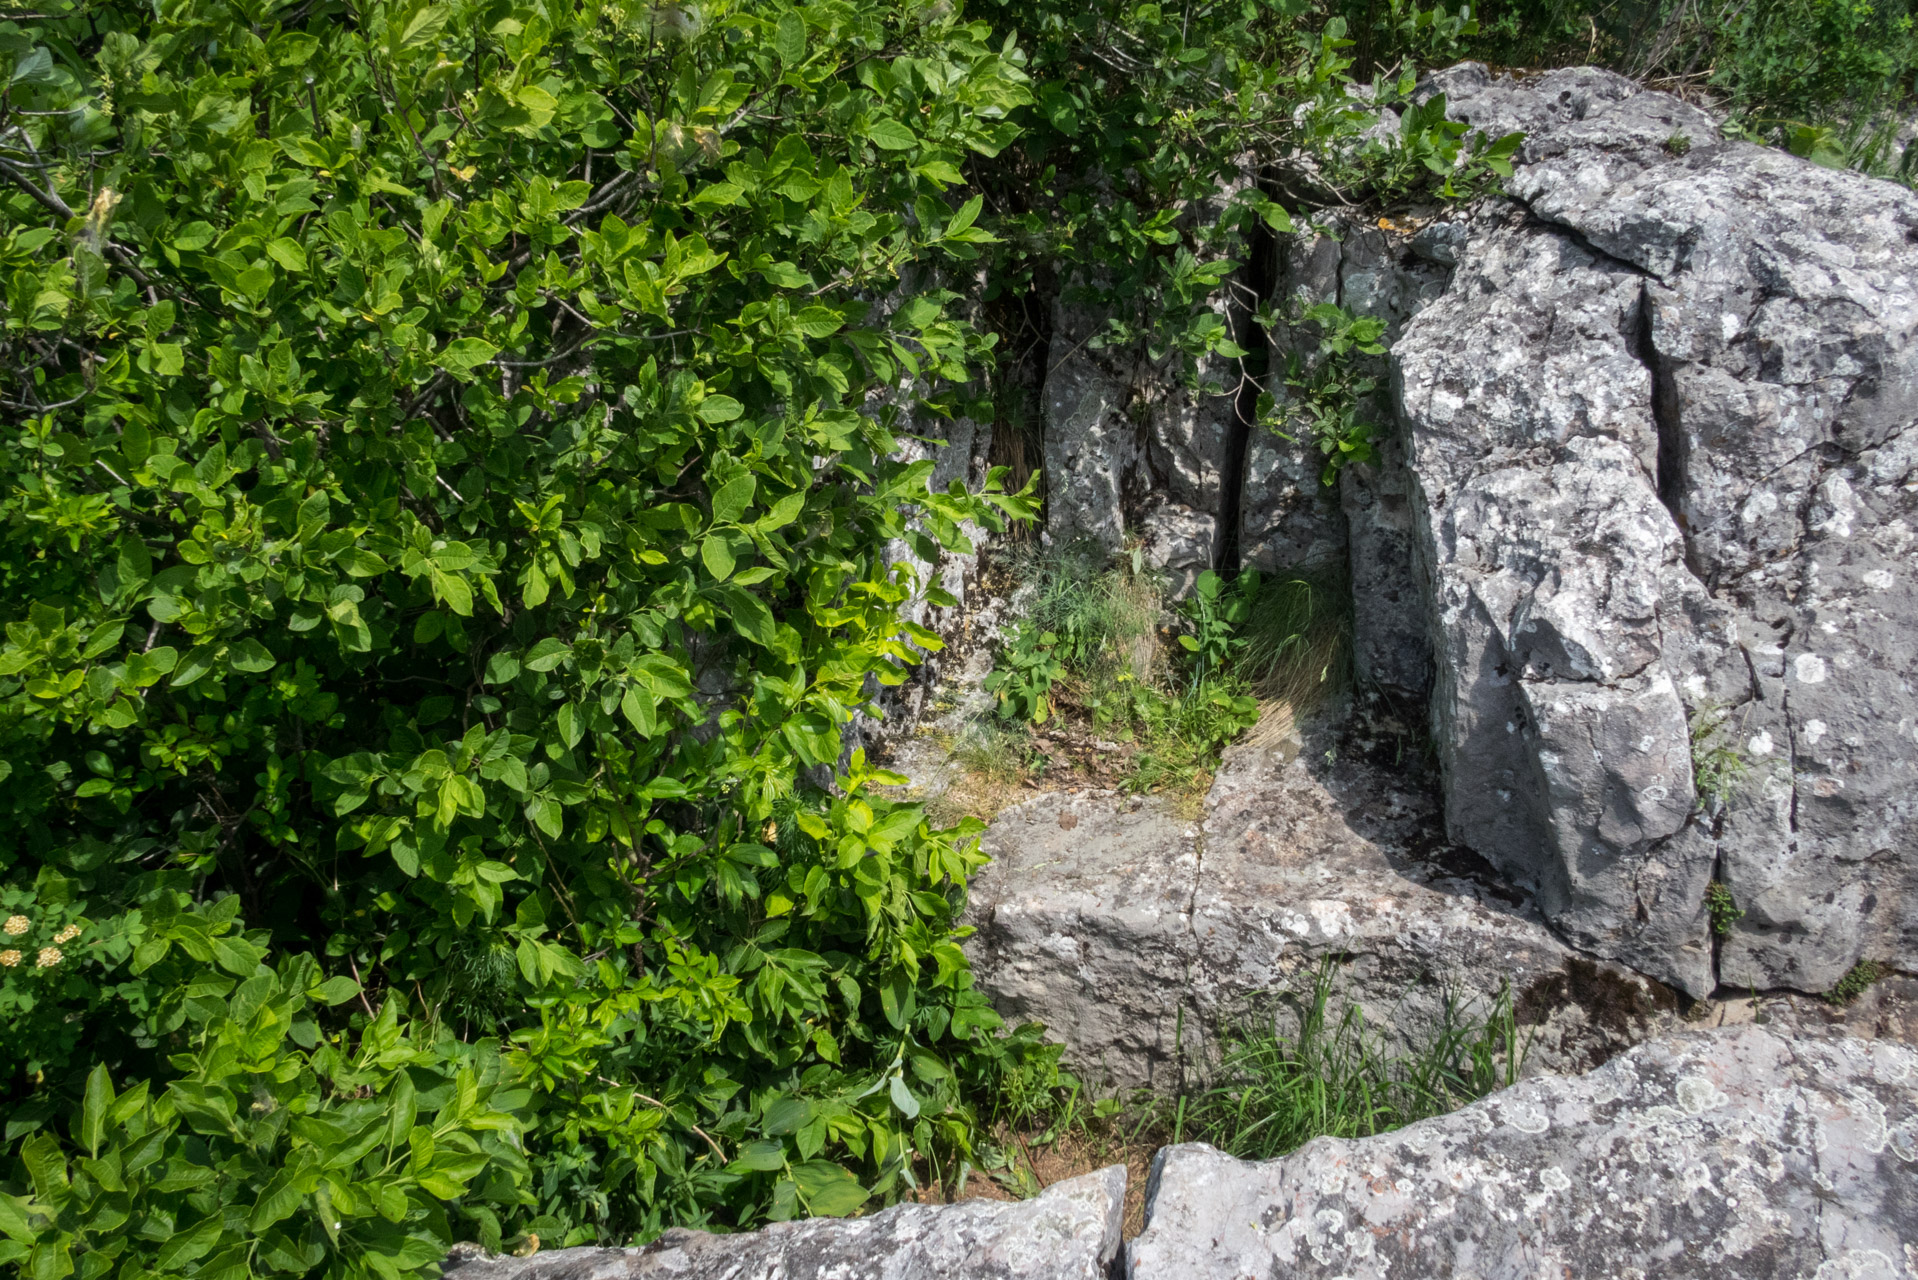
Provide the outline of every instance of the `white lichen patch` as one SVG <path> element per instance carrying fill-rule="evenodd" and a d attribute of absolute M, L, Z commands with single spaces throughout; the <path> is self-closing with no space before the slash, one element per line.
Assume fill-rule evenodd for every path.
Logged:
<path fill-rule="evenodd" d="M 1825 682 L 1828 675 L 1828 666 L 1825 659 L 1815 654 L 1802 654 L 1793 660 L 1793 675 L 1802 684 L 1817 684 Z"/>

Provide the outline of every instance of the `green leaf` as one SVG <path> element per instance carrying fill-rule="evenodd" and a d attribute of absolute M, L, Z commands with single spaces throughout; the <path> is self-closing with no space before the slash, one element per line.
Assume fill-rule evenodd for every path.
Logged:
<path fill-rule="evenodd" d="M 279 1171 L 258 1194 L 248 1219 L 248 1228 L 258 1234 L 296 1212 L 306 1195 L 299 1185 L 304 1171 L 288 1168 Z"/>
<path fill-rule="evenodd" d="M 735 564 L 732 552 L 723 535 L 707 535 L 701 544 L 700 551 L 702 561 L 710 574 L 718 581 L 725 581 L 733 572 Z"/>
<path fill-rule="evenodd" d="M 438 365 L 458 377 L 470 380 L 473 370 L 493 359 L 498 352 L 498 348 L 485 340 L 474 337 L 462 337 L 451 342 L 439 353 Z"/>
<path fill-rule="evenodd" d="M 801 1197 L 814 1215 L 828 1217 L 843 1217 L 858 1210 L 870 1197 L 870 1192 L 850 1173 L 838 1165 L 827 1161 L 810 1161 L 793 1167 L 792 1173 Z"/>
<path fill-rule="evenodd" d="M 735 1173 L 778 1171 L 786 1166 L 786 1144 L 775 1139 L 761 1139 L 745 1143 L 740 1146 L 735 1160 L 728 1166 L 728 1172 Z"/>
<path fill-rule="evenodd" d="M 910 129 L 900 122 L 890 119 L 882 119 L 869 124 L 866 136 L 878 147 L 884 150 L 899 151 L 910 149 L 918 144 L 918 139 Z"/>
<path fill-rule="evenodd" d="M 343 975 L 337 975 L 312 988 L 307 994 L 313 999 L 328 1006 L 336 1006 L 355 997 L 361 990 L 360 984 L 350 977 Z"/>
<path fill-rule="evenodd" d="M 743 412 L 743 404 L 727 395 L 709 395 L 701 403 L 698 410 L 699 418 L 710 423 L 722 423 L 738 419 Z"/>
<path fill-rule="evenodd" d="M 264 250 L 275 262 L 288 271 L 298 274 L 305 273 L 307 266 L 307 260 L 303 248 L 290 238 L 281 237 L 267 243 Z"/>
<path fill-rule="evenodd" d="M 756 485 L 754 477 L 749 474 L 736 477 L 725 484 L 712 496 L 713 518 L 715 522 L 735 523 L 742 519 L 754 496 Z"/>
<path fill-rule="evenodd" d="M 276 664 L 276 660 L 271 652 L 256 639 L 246 638 L 234 642 L 229 647 L 227 655 L 228 662 L 233 670 L 244 673 L 260 673 L 272 669 Z"/>
<path fill-rule="evenodd" d="M 188 1265 L 209 1253 L 219 1241 L 222 1234 L 220 1214 L 216 1212 L 205 1217 L 188 1229 L 175 1231 L 158 1249 L 154 1256 L 155 1269 L 162 1271 L 181 1271 Z"/>
<path fill-rule="evenodd" d="M 83 1104 L 80 1140 L 91 1156 L 97 1158 L 115 1096 L 106 1065 L 100 1064 L 95 1067 L 87 1078 Z"/>
<path fill-rule="evenodd" d="M 797 13 L 789 12 L 782 16 L 777 26 L 774 39 L 774 49 L 783 64 L 789 67 L 796 67 L 805 60 L 807 40 L 806 25 Z"/>
<path fill-rule="evenodd" d="M 571 647 L 563 641 L 549 636 L 539 641 L 526 656 L 524 664 L 526 668 L 538 672 L 548 672 L 554 669 L 570 655 Z"/>

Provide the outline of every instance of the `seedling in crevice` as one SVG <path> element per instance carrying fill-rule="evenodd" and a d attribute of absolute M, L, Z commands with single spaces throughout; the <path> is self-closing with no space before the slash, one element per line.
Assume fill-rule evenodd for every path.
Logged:
<path fill-rule="evenodd" d="M 1843 1006 L 1852 1002 L 1871 986 L 1885 976 L 1885 968 L 1874 961 L 1862 959 L 1848 971 L 1824 997 L 1832 1005 Z"/>
<path fill-rule="evenodd" d="M 1702 806 L 1709 809 L 1722 809 L 1729 805 L 1733 793 L 1750 773 L 1750 764 L 1735 740 L 1729 721 L 1730 711 L 1714 703 L 1705 703 L 1693 715 L 1690 726 L 1691 751 L 1695 793 Z"/>
<path fill-rule="evenodd" d="M 1708 886 L 1704 897 L 1712 934 L 1717 937 L 1728 937 L 1734 923 L 1745 915 L 1744 911 L 1738 907 L 1729 888 L 1720 882 L 1714 880 Z"/>

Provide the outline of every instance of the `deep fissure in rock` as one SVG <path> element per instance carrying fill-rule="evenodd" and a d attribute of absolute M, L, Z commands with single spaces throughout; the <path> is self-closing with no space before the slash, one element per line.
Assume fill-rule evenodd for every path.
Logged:
<path fill-rule="evenodd" d="M 1233 341 L 1249 353 L 1240 358 L 1241 377 L 1236 389 L 1233 416 L 1226 436 L 1222 463 L 1219 544 L 1216 562 L 1220 572 L 1234 573 L 1241 567 L 1243 494 L 1247 476 L 1248 457 L 1258 417 L 1258 400 L 1273 371 L 1270 335 L 1258 319 L 1258 309 L 1272 300 L 1277 287 L 1280 258 L 1276 233 L 1260 221 L 1248 232 L 1248 254 L 1231 294 L 1230 329 Z"/>
<path fill-rule="evenodd" d="M 1043 468 L 1045 426 L 1044 386 L 1050 365 L 1057 282 L 1051 271 L 1041 267 L 1022 288 L 989 287 L 982 309 L 986 326 L 998 335 L 1000 354 L 989 375 L 994 413 L 987 465 L 1007 467 L 1006 489 L 1016 492 L 1024 486 L 1035 471 L 1039 471 L 1042 512 L 1037 528 L 1044 526 L 1047 480 Z"/>

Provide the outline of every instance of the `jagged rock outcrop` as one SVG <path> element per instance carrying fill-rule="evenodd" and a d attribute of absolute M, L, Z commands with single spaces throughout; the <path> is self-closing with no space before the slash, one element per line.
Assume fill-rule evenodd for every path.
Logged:
<path fill-rule="evenodd" d="M 1500 1280 L 1538 1277 L 1739 1277 L 1743 1280 L 1909 1276 L 1918 1264 L 1918 1049 L 1881 1041 L 1787 1038 L 1750 1026 L 1730 1033 L 1684 1035 L 1643 1045 L 1585 1076 L 1525 1082 L 1458 1112 L 1363 1141 L 1321 1138 L 1282 1159 L 1255 1165 L 1197 1144 L 1165 1148 L 1155 1160 L 1148 1190 L 1146 1230 L 1126 1250 L 1129 1280 L 1238 1280 L 1242 1277 L 1339 1277 L 1472 1276 Z"/>
<path fill-rule="evenodd" d="M 1918 592 L 1911 580 L 1918 525 L 1918 195 L 1720 136 L 1705 111 L 1598 69 L 1558 70 L 1520 83 L 1466 63 L 1429 78 L 1452 115 L 1492 134 L 1526 133 L 1508 195 L 1398 225 L 1338 217 L 1279 243 L 1270 287 L 1282 304 L 1329 300 L 1388 321 L 1390 396 L 1375 464 L 1345 468 L 1333 504 L 1310 448 L 1256 432 L 1246 438 L 1242 490 L 1213 507 L 1212 477 L 1233 475 L 1229 430 L 1189 431 L 1157 388 L 1167 373 L 1087 358 L 1076 345 L 1095 318 L 1061 307 L 1047 423 L 1054 533 L 1090 533 L 1115 549 L 1129 532 L 1145 535 L 1154 562 L 1187 576 L 1225 541 L 1212 522 L 1236 509 L 1242 562 L 1285 570 L 1345 559 L 1353 587 L 1355 668 L 1404 704 L 1428 699 L 1450 837 L 1484 855 L 1579 950 L 1632 965 L 1696 997 L 1723 986 L 1827 990 L 1862 958 L 1918 970 L 1918 645 Z M 1715 938 L 1703 905 L 1711 881 L 1723 882 L 1744 914 Z M 1274 368 L 1313 340 L 1283 327 L 1269 336 Z M 1693 756 L 1712 765 L 1702 797 Z"/>
<path fill-rule="evenodd" d="M 640 1248 L 571 1248 L 535 1254 L 529 1258 L 481 1257 L 450 1262 L 445 1275 L 463 1280 L 951 1280 L 1104 1280 L 1119 1252 L 1126 1177 L 1124 1166 L 1114 1166 L 1053 1185 L 1034 1199 L 1016 1202 L 975 1201 L 945 1206 L 905 1204 L 857 1219 L 815 1218 L 728 1236 L 676 1229 Z"/>
<path fill-rule="evenodd" d="M 1502 888 L 1445 844 L 1430 786 L 1389 764 L 1374 764 L 1322 728 L 1288 741 L 1246 743 L 1229 751 L 1197 820 L 1184 820 L 1162 800 L 1101 792 L 1047 794 L 1001 813 L 983 839 L 994 860 L 973 881 L 967 919 L 979 932 L 965 944 L 981 984 L 1009 1020 L 1040 1020 L 1069 1047 L 1068 1065 L 1094 1083 L 1168 1090 L 1201 1074 L 1220 1033 L 1276 1017 L 1287 1034 L 1324 961 L 1336 960 L 1335 1000 L 1357 1002 L 1381 1035 L 1421 1041 L 1441 1019 L 1448 996 L 1482 1019 L 1502 997 L 1514 1000 L 1530 1049 L 1527 1070 L 1576 1070 L 1673 1023 L 1678 1003 L 1670 992 L 1615 967 L 1586 962 L 1554 936 L 1523 895 Z"/>
<path fill-rule="evenodd" d="M 1894 186 L 1716 137 L 1715 122 L 1695 108 L 1602 71 L 1557 71 L 1520 86 L 1468 63 L 1434 78 L 1454 115 L 1490 132 L 1527 131 L 1510 204 L 1494 203 L 1463 222 L 1450 288 L 1411 322 L 1391 350 L 1438 670 L 1431 712 L 1446 777 L 1447 828 L 1537 895 L 1546 916 L 1582 949 L 1627 962 L 1697 996 L 1721 983 L 1826 990 L 1863 956 L 1918 968 L 1918 650 L 1910 642 L 1918 604 L 1909 576 L 1918 505 L 1918 197 Z M 1752 766 L 1719 815 L 1697 802 L 1691 748 L 1703 721 L 1723 718 L 1721 740 Z M 1702 894 L 1716 876 L 1745 912 L 1713 957 Z"/>

